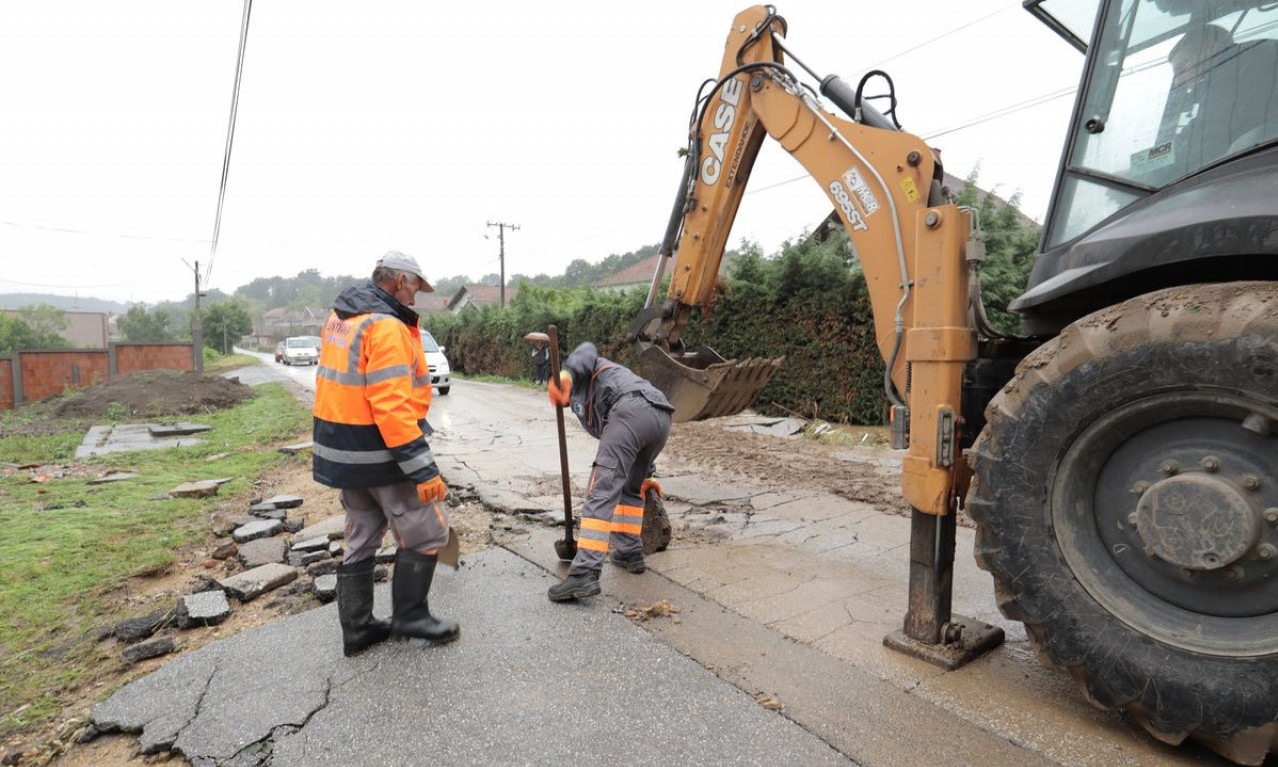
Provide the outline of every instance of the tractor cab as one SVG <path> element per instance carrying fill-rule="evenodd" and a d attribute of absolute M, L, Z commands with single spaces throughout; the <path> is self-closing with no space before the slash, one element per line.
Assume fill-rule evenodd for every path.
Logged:
<path fill-rule="evenodd" d="M 1196 254 L 1186 252 L 1153 254 L 1149 247 L 1130 252 L 1091 246 L 1094 235 L 1141 211 L 1180 216 L 1186 205 L 1219 224 L 1226 208 L 1202 178 L 1213 169 L 1229 166 L 1237 173 L 1254 170 L 1278 136 L 1278 4 L 1256 0 L 1027 0 L 1024 6 L 1087 58 L 1044 232 L 1040 258 L 1027 293 L 1012 308 L 1030 310 L 1068 292 Z M 1121 296 L 1104 291 L 1087 304 L 1103 306 Z M 1179 187 L 1199 188 L 1198 196 L 1190 199 L 1175 193 Z M 1228 171 L 1210 176 L 1229 187 Z M 1104 265 L 1108 270 L 1085 279 L 1083 275 Z M 1136 256 L 1119 269 L 1113 261 Z"/>

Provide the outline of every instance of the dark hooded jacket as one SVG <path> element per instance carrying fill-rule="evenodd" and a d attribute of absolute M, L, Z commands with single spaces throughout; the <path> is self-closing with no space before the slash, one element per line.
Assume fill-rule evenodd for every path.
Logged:
<path fill-rule="evenodd" d="M 573 376 L 571 408 L 585 429 L 596 438 L 600 437 L 614 405 L 624 397 L 636 396 L 644 398 L 655 407 L 670 412 L 675 412 L 664 394 L 649 382 L 625 367 L 598 355 L 597 349 L 593 343 L 583 342 L 574 349 L 561 367 Z"/>

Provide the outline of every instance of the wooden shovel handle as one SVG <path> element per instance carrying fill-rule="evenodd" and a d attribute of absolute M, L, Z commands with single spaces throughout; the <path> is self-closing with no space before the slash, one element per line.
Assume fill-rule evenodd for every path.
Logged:
<path fill-rule="evenodd" d="M 564 421 L 563 406 L 556 405 L 556 413 L 564 504 L 565 541 L 573 542 L 573 521 L 572 502 Z M 553 323 L 548 329 L 551 367 L 550 377 L 558 386 L 560 365 L 557 328 Z"/>

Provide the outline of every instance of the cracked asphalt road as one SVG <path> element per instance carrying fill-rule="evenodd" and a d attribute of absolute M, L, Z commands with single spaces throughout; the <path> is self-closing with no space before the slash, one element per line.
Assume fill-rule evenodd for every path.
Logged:
<path fill-rule="evenodd" d="M 618 757 L 639 764 L 776 764 L 778 753 L 805 765 L 850 764 L 849 760 L 817 737 L 772 712 L 601 604 L 554 605 L 543 594 L 555 579 L 538 566 L 504 549 L 491 549 L 470 558 L 456 574 L 441 574 L 432 593 L 432 609 L 462 622 L 462 640 L 440 648 L 417 642 L 383 644 L 351 660 L 342 656 L 335 605 L 316 609 L 205 647 L 124 688 L 93 711 L 99 727 L 139 731 L 143 751 L 177 750 L 196 765 L 508 764 L 598 763 Z M 377 614 L 389 614 L 388 587 L 377 588 Z"/>
<path fill-rule="evenodd" d="M 1039 665 L 1020 625 L 1001 620 L 988 577 L 971 561 L 972 531 L 959 529 L 954 591 L 954 611 L 1000 625 L 1009 633 L 1006 644 L 962 669 L 949 673 L 883 648 L 883 636 L 901 626 L 908 573 L 908 522 L 887 499 L 895 492 L 894 461 L 884 452 L 822 450 L 808 442 L 733 433 L 703 425 L 679 426 L 657 468 L 677 537 L 668 550 L 649 557 L 650 572 L 639 577 L 606 568 L 602 595 L 577 605 L 553 605 L 544 590 L 564 572 L 552 553 L 556 530 L 531 521 L 506 545 L 469 558 L 459 571 L 438 576 L 432 609 L 462 622 L 463 639 L 444 648 L 391 644 L 354 659 L 342 658 L 335 609 L 329 605 L 208 646 L 120 690 L 92 713 L 99 725 L 139 732 L 144 748 L 178 750 L 197 765 L 328 764 L 470 764 L 628 761 L 657 764 L 781 764 L 1220 765 L 1218 758 L 1197 747 L 1170 748 L 1147 737 L 1119 714 L 1091 710 L 1065 674 Z M 451 396 L 435 398 L 432 446 L 450 486 L 472 490 L 484 504 L 515 519 L 562 510 L 553 414 L 540 391 L 455 380 Z M 596 443 L 571 424 L 567 441 L 578 504 Z M 633 624 L 616 611 L 663 599 L 680 606 L 679 620 L 664 618 Z M 389 595 L 379 587 L 380 614 Z M 758 704 L 779 701 L 777 712 Z"/>

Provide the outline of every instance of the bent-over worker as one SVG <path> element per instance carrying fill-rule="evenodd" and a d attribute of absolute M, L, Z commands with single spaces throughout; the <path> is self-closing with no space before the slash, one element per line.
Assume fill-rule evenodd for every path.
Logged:
<path fill-rule="evenodd" d="M 624 366 L 599 356 L 594 343 L 581 343 L 564 362 L 561 369 L 547 384 L 551 404 L 570 407 L 586 431 L 599 440 L 581 521 L 576 554 L 565 580 L 549 589 L 548 596 L 553 601 L 564 601 L 600 594 L 599 578 L 601 567 L 610 550 L 612 563 L 634 574 L 646 571 L 641 542 L 644 500 L 650 490 L 660 493 L 660 487 L 650 476 L 653 464 L 668 439 L 674 408 L 657 388 Z"/>
<path fill-rule="evenodd" d="M 411 308 L 417 292 L 433 292 L 414 258 L 391 250 L 377 262 L 371 282 L 343 290 L 323 328 L 315 397 L 313 435 L 313 477 L 318 483 L 340 489 L 340 501 L 347 515 L 345 556 L 338 570 L 338 607 L 345 655 L 353 655 L 392 636 L 444 643 L 458 638 L 459 624 L 432 617 L 427 600 L 440 548 L 449 541 L 449 528 L 442 504 L 447 490 L 425 438 L 431 431 L 425 419 L 431 402 L 431 377 L 424 356 L 417 315 Z M 392 589 L 393 614 L 390 622 L 373 618 L 374 557 L 389 524 L 398 546 Z"/>

